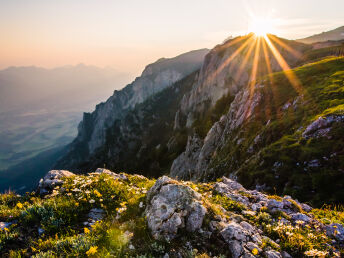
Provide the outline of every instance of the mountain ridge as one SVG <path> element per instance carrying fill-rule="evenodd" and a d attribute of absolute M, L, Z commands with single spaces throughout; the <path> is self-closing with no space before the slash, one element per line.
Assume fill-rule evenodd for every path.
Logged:
<path fill-rule="evenodd" d="M 319 42 L 334 41 L 343 40 L 344 38 L 344 26 L 342 26 L 335 29 L 310 36 L 302 39 L 298 39 L 297 41 L 304 43 L 310 44 Z"/>

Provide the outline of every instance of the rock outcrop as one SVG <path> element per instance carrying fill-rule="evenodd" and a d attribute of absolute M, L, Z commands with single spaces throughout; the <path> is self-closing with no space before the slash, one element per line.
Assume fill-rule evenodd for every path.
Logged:
<path fill-rule="evenodd" d="M 236 96 L 229 109 L 229 112 L 221 117 L 219 121 L 212 126 L 204 140 L 200 139 L 195 136 L 189 139 L 185 151 L 178 158 L 174 160 L 171 169 L 171 176 L 180 178 L 181 179 L 186 179 L 199 180 L 205 176 L 206 176 L 207 170 L 213 156 L 218 148 L 222 147 L 226 141 L 226 137 L 239 127 L 245 122 L 249 120 L 254 112 L 254 110 L 259 103 L 262 97 L 261 92 L 255 91 L 251 97 L 251 90 L 246 89 L 239 92 Z M 256 88 L 261 88 L 263 85 L 257 85 Z"/>
<path fill-rule="evenodd" d="M 62 179 L 65 177 L 70 177 L 75 175 L 75 174 L 69 171 L 65 170 L 51 170 L 39 181 L 38 190 L 39 193 L 42 194 L 47 194 L 51 192 L 56 186 L 60 186 L 62 185 L 64 181 Z"/>
<path fill-rule="evenodd" d="M 181 184 L 165 176 L 157 180 L 157 181 L 147 194 L 147 205 L 145 213 L 147 218 L 148 224 L 154 238 L 157 239 L 163 239 L 169 241 L 176 237 L 179 229 L 185 228 L 188 232 L 194 232 L 201 228 L 206 211 L 206 209 L 201 202 L 201 195 L 189 187 Z"/>

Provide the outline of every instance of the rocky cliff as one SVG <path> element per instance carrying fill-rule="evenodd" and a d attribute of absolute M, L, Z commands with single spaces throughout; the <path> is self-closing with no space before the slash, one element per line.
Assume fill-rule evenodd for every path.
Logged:
<path fill-rule="evenodd" d="M 197 134 L 189 137 L 185 152 L 180 155 L 172 164 L 171 175 L 182 179 L 205 180 L 211 180 L 224 175 L 230 176 L 250 187 L 262 187 L 266 190 L 273 189 L 279 193 L 287 193 L 305 199 L 316 201 L 323 200 L 341 202 L 343 194 L 343 165 L 342 158 L 344 146 L 343 137 L 343 82 L 344 58 L 332 58 L 297 68 L 291 71 L 299 81 L 299 88 L 287 79 L 284 73 L 278 73 L 263 78 L 255 83 L 253 88 L 249 85 L 237 93 L 228 110 L 211 128 L 203 140 Z M 331 185 L 323 185 L 325 180 Z"/>
<path fill-rule="evenodd" d="M 126 113 L 123 118 L 115 121 L 113 125 L 106 129 L 106 143 L 99 147 L 96 151 L 80 162 L 76 166 L 79 171 L 85 171 L 102 166 L 113 169 L 136 171 L 138 173 L 145 171 L 145 176 L 159 176 L 163 173 L 169 173 L 169 169 L 174 158 L 184 150 L 187 136 L 185 130 L 181 128 L 177 129 L 178 120 L 174 123 L 176 113 L 180 106 L 179 104 L 184 94 L 190 90 L 197 78 L 198 72 L 196 71 L 162 91 L 156 94 Z M 80 147 L 78 151 L 83 151 Z"/>
<path fill-rule="evenodd" d="M 68 171 L 58 170 L 50 171 L 40 182 L 37 192 L 21 196 L 11 193 L 0 195 L 0 256 L 5 257 L 63 257 L 67 256 L 84 257 L 235 257 L 254 257 L 283 258 L 296 257 L 341 257 L 344 253 L 343 246 L 344 242 L 343 211 L 327 209 L 316 209 L 289 196 L 268 195 L 256 190 L 247 190 L 240 183 L 224 177 L 216 182 L 200 183 L 174 180 L 166 176 L 151 180 L 139 175 L 119 174 L 100 168 L 95 172 L 84 175 L 76 175 Z"/>
<path fill-rule="evenodd" d="M 106 143 L 106 132 L 109 127 L 113 125 L 116 120 L 120 120 L 131 110 L 138 104 L 142 103 L 151 96 L 167 88 L 177 81 L 196 70 L 201 66 L 204 56 L 208 53 L 208 49 L 202 49 L 183 54 L 174 58 L 163 58 L 154 63 L 147 66 L 140 77 L 136 78 L 136 80 L 121 90 L 115 92 L 107 101 L 96 106 L 95 112 L 89 113 L 85 113 L 83 119 L 78 128 L 78 136 L 70 146 L 68 154 L 58 162 L 57 167 L 75 167 L 86 159 L 91 155 L 100 147 Z"/>
<path fill-rule="evenodd" d="M 271 72 L 280 71 L 281 67 L 271 51 L 266 45 L 265 41 L 254 36 L 254 34 L 248 34 L 248 35 L 231 39 L 211 50 L 209 54 L 205 57 L 198 80 L 194 85 L 192 90 L 184 96 L 181 106 L 182 113 L 188 117 L 187 125 L 191 126 L 198 113 L 202 112 L 212 106 L 222 97 L 227 94 L 234 96 L 238 91 L 249 83 L 253 79 L 252 74 L 255 69 L 257 78 L 258 77 Z M 280 43 L 274 45 L 289 66 L 294 66 L 300 61 L 302 54 L 311 47 L 307 45 L 283 39 L 270 35 L 271 41 Z M 286 51 L 285 46 L 294 50 L 292 52 Z M 270 65 L 268 70 L 265 64 L 267 61 Z M 264 53 L 266 50 L 267 56 Z"/>

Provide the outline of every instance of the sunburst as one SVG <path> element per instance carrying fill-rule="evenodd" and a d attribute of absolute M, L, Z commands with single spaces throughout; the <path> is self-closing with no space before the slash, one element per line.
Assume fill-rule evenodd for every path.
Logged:
<path fill-rule="evenodd" d="M 300 94 L 302 94 L 302 86 L 300 81 L 295 74 L 284 57 L 286 54 L 290 54 L 298 59 L 302 57 L 302 54 L 293 48 L 293 44 L 288 44 L 288 41 L 283 40 L 269 33 L 274 32 L 273 21 L 269 19 L 253 18 L 250 28 L 251 29 L 250 33 L 245 36 L 236 38 L 228 42 L 219 48 L 223 49 L 232 48 L 230 51 L 231 53 L 219 66 L 216 70 L 207 77 L 209 84 L 222 70 L 231 68 L 231 63 L 238 66 L 235 73 L 231 75 L 234 81 L 239 81 L 245 70 L 250 72 L 249 76 L 248 85 L 250 94 L 249 101 L 251 101 L 256 87 L 255 86 L 259 77 L 267 74 L 270 76 L 266 77 L 270 80 L 270 86 L 275 88 L 275 84 L 273 81 L 272 73 L 279 70 L 275 68 L 277 64 L 283 72 L 293 88 Z"/>

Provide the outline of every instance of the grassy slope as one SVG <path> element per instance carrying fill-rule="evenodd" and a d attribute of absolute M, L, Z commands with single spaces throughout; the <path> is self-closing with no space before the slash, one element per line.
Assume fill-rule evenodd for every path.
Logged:
<path fill-rule="evenodd" d="M 287 79 L 283 72 L 271 74 L 272 84 L 267 77 L 263 79 L 265 87 L 260 90 L 263 95 L 262 101 L 255 110 L 254 117 L 228 139 L 226 146 L 219 152 L 212 165 L 216 169 L 212 177 L 217 177 L 224 174 L 236 171 L 240 181 L 247 187 L 253 187 L 257 184 L 266 184 L 273 192 L 289 194 L 303 200 L 311 200 L 318 205 L 324 202 L 341 202 L 344 198 L 344 174 L 341 170 L 344 166 L 344 128 L 342 124 L 334 124 L 330 133 L 331 138 L 306 139 L 302 137 L 302 133 L 309 124 L 320 116 L 324 116 L 332 114 L 344 114 L 344 58 L 331 58 L 300 67 L 293 70 L 300 81 L 302 86 L 301 91 L 297 92 Z M 300 95 L 304 96 L 302 102 L 298 104 L 296 108 L 292 106 L 283 111 L 283 104 L 291 103 Z M 316 159 L 321 163 L 320 167 L 308 167 L 309 162 Z M 239 145 L 233 142 L 234 136 L 245 140 Z M 253 142 L 257 135 L 261 135 L 259 140 L 256 144 Z M 248 152 L 249 147 L 253 147 L 253 153 Z"/>
<path fill-rule="evenodd" d="M 12 193 L 0 195 L 0 221 L 10 221 L 17 220 L 15 224 L 0 232 L 0 255 L 15 257 L 31 256 L 40 257 L 63 257 L 67 256 L 80 257 L 92 256 L 97 257 L 161 257 L 167 252 L 179 252 L 185 257 L 207 257 L 211 254 L 220 257 L 228 257 L 228 248 L 197 233 L 190 234 L 182 233 L 171 242 L 157 241 L 152 238 L 146 224 L 144 210 L 147 190 L 156 182 L 140 176 L 126 175 L 128 180 L 114 179 L 110 176 L 105 174 L 92 174 L 87 176 L 83 175 L 66 178 L 63 186 L 55 188 L 51 197 L 43 198 L 32 193 L 21 197 Z M 208 209 L 208 214 L 204 221 L 204 226 L 218 214 L 229 217 L 235 216 L 261 228 L 265 234 L 274 239 L 280 238 L 279 246 L 263 241 L 261 249 L 271 244 L 273 248 L 286 250 L 295 257 L 303 257 L 305 251 L 313 249 L 328 251 L 332 248 L 327 244 L 330 240 L 323 232 L 314 227 L 282 227 L 277 221 L 286 214 L 269 214 L 264 208 L 255 215 L 240 215 L 248 208 L 244 205 L 212 191 L 215 183 L 199 184 L 188 182 L 178 182 L 192 188 L 202 194 L 202 203 Z M 344 223 L 344 212 L 337 210 L 327 209 L 321 210 L 312 210 L 316 217 L 328 223 L 336 222 Z M 90 227 L 84 227 L 83 222 L 87 220 L 87 214 L 91 208 L 102 208 L 105 212 L 105 218 Z M 189 250 L 186 244 L 188 242 L 198 249 Z M 268 198 L 278 198 L 276 195 Z M 38 229 L 44 230 L 39 234 Z"/>

